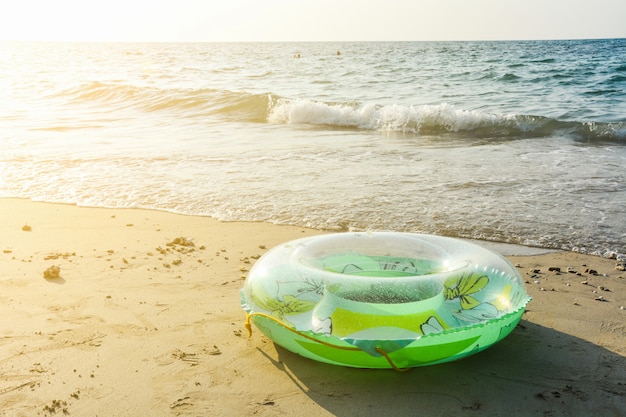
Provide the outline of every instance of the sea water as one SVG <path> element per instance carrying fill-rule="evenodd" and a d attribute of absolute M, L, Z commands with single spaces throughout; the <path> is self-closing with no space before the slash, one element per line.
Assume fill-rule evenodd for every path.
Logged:
<path fill-rule="evenodd" d="M 607 40 L 466 42 L 243 43 L 0 43 L 0 197 L 16 197 L 86 206 L 148 208 L 228 220 L 263 221 L 334 230 L 384 230 L 429 233 L 584 252 L 605 256 L 626 256 L 626 39 Z"/>

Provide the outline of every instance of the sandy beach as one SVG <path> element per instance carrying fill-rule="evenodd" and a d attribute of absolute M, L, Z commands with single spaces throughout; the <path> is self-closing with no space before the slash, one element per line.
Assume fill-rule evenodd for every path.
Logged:
<path fill-rule="evenodd" d="M 532 300 L 518 328 L 502 342 L 481 353 L 454 363 L 412 369 L 408 372 L 343 368 L 307 360 L 278 347 L 256 330 L 249 339 L 244 327 L 245 315 L 239 303 L 239 291 L 249 268 L 270 248 L 287 240 L 324 233 L 318 230 L 261 223 L 220 222 L 210 218 L 143 210 L 86 208 L 2 198 L 0 205 L 0 416 L 8 416 L 342 416 L 622 416 L 626 414 L 626 275 L 615 260 L 569 252 L 528 254 L 522 250 L 505 253 L 524 278 Z"/>

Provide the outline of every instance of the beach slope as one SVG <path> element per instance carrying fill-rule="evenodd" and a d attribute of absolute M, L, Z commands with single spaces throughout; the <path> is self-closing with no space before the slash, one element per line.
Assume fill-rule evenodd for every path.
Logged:
<path fill-rule="evenodd" d="M 533 298 L 519 327 L 502 342 L 477 355 L 452 363 L 404 371 L 352 369 L 317 363 L 279 348 L 256 329 L 250 339 L 244 328 L 245 315 L 239 304 L 239 291 L 248 270 L 266 250 L 284 241 L 325 232 L 305 228 L 257 223 L 221 222 L 206 217 L 186 216 L 146 210 L 85 208 L 2 198 L 0 208 L 0 416 L 248 416 L 300 415 L 305 416 L 472 416 L 622 416 L 626 411 L 626 271 L 615 269 L 618 261 L 568 252 L 559 252 L 528 256 L 507 256 L 519 269 Z"/>

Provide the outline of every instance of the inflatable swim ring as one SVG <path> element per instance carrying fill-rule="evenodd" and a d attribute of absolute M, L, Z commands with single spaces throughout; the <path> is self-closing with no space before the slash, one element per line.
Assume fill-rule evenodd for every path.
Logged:
<path fill-rule="evenodd" d="M 329 234 L 295 240 L 275 247 L 260 258 L 249 272 L 241 292 L 241 303 L 247 314 L 246 326 L 251 335 L 251 322 L 277 344 L 304 357 L 332 364 L 365 368 L 406 368 L 452 361 L 482 351 L 507 336 L 517 325 L 530 298 L 527 294 L 521 277 L 513 265 L 504 258 L 475 244 L 452 238 L 407 233 L 366 232 Z"/>

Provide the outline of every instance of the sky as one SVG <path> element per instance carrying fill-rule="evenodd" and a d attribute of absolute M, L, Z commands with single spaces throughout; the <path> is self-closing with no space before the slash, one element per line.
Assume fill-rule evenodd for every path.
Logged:
<path fill-rule="evenodd" d="M 626 37 L 626 0 L 299 0 L 14 0 L 0 12 L 0 40 L 171 42 L 283 41 L 379 41 L 577 39 Z"/>

